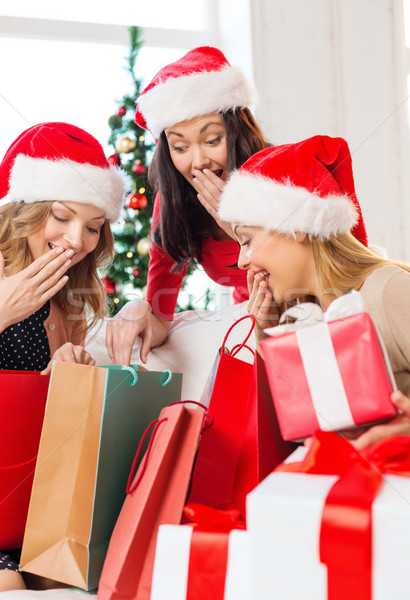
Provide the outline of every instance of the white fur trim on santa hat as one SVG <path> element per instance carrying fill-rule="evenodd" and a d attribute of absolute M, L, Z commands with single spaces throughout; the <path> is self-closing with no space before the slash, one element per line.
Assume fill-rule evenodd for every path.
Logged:
<path fill-rule="evenodd" d="M 124 195 L 130 188 L 130 179 L 125 172 L 112 166 L 108 168 L 103 168 L 66 159 L 56 161 L 29 157 L 23 154 L 19 154 L 14 161 L 9 180 L 9 193 L 1 200 L 0 204 L 4 205 L 13 202 L 33 203 L 39 201 L 71 201 L 94 205 L 104 210 L 109 221 L 115 222 L 119 217 Z"/>
<path fill-rule="evenodd" d="M 256 92 L 238 67 L 228 66 L 219 71 L 200 72 L 191 75 L 169 78 L 163 83 L 158 84 L 139 97 L 138 107 L 153 135 L 158 138 L 163 129 L 194 117 L 214 112 L 224 112 L 230 109 L 249 107 L 256 102 Z"/>
<path fill-rule="evenodd" d="M 261 226 L 267 230 L 294 236 L 296 232 L 308 233 L 310 237 L 317 237 L 322 240 L 341 233 L 350 231 L 355 224 L 358 218 L 355 206 L 347 195 L 331 195 L 324 197 L 311 193 L 304 188 L 295 186 L 289 182 L 280 183 L 268 178 L 235 172 L 226 185 L 223 192 L 219 208 L 219 216 L 225 221 L 237 224 L 251 226 Z"/>

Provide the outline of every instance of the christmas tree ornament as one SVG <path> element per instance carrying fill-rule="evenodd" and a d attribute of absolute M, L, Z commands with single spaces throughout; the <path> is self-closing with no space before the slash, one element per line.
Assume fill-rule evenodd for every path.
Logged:
<path fill-rule="evenodd" d="M 116 294 L 116 286 L 115 281 L 111 279 L 108 275 L 104 275 L 101 279 L 102 284 L 105 292 L 108 296 L 112 296 Z"/>
<path fill-rule="evenodd" d="M 116 115 L 113 115 L 109 118 L 108 123 L 110 129 L 115 130 L 120 128 L 122 124 L 122 120 L 120 116 Z"/>
<path fill-rule="evenodd" d="M 141 164 L 141 161 L 137 161 L 139 160 L 135 161 L 132 167 L 132 170 L 135 174 L 140 175 L 145 173 L 146 169 L 145 165 Z"/>
<path fill-rule="evenodd" d="M 137 27 L 129 27 L 130 45 L 126 65 L 126 69 L 130 76 L 131 91 L 127 91 L 115 105 L 114 113 L 109 120 L 110 130 L 108 144 L 113 154 L 109 158 L 110 165 L 122 168 L 130 177 L 133 183 L 128 188 L 131 192 L 123 204 L 121 218 L 113 225 L 114 243 L 116 254 L 115 260 L 100 273 L 108 278 L 103 282 L 110 298 L 109 309 L 111 318 L 130 300 L 145 297 L 147 287 L 142 288 L 146 282 L 148 273 L 151 220 L 150 214 L 145 208 L 153 201 L 152 190 L 148 184 L 148 169 L 153 145 L 142 127 L 134 121 L 134 108 L 141 93 L 142 81 L 136 74 L 137 59 L 142 43 L 141 30 Z M 135 246 L 139 241 L 139 251 Z M 188 278 L 191 274 L 188 267 Z"/>
<path fill-rule="evenodd" d="M 135 149 L 135 148 L 137 144 L 134 140 L 129 137 L 125 136 L 117 140 L 115 144 L 115 148 L 118 153 L 128 153 Z"/>
<path fill-rule="evenodd" d="M 147 205 L 147 200 L 146 196 L 138 192 L 133 192 L 128 195 L 126 199 L 126 203 L 128 207 L 135 210 L 139 210 L 145 208 Z"/>
<path fill-rule="evenodd" d="M 137 252 L 142 256 L 144 256 L 148 254 L 150 246 L 150 239 L 148 238 L 141 238 L 137 244 Z"/>
<path fill-rule="evenodd" d="M 114 155 L 110 155 L 108 158 L 109 163 L 114 166 L 120 166 L 121 163 L 120 158 L 118 154 L 112 154 Z"/>

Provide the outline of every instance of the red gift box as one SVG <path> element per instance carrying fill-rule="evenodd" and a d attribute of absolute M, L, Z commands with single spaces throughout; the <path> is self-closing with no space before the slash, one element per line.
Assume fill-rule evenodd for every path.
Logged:
<path fill-rule="evenodd" d="M 397 411 L 390 398 L 395 385 L 390 365 L 373 321 L 367 313 L 361 312 L 354 315 L 299 328 L 293 324 L 293 331 L 267 338 L 261 342 L 269 382 L 282 436 L 286 440 L 298 440 L 312 435 L 318 430 L 338 430 L 385 420 L 397 415 Z"/>
<path fill-rule="evenodd" d="M 161 600 L 171 597 L 175 600 L 247 600 L 251 597 L 250 588 L 249 552 L 247 533 L 244 529 L 244 524 L 236 509 L 224 511 L 197 504 L 189 504 L 184 509 L 185 515 L 194 520 L 188 525 L 163 525 L 159 527 L 153 576 L 151 600 Z"/>
<path fill-rule="evenodd" d="M 344 438 L 332 432 L 319 431 L 313 439 L 309 449 L 300 448 L 247 496 L 247 518 L 251 552 L 251 564 L 252 598 L 290 600 L 302 597 L 306 600 L 403 600 L 409 598 L 408 569 L 410 553 L 410 436 L 399 436 L 387 438 L 370 446 L 360 453 Z"/>

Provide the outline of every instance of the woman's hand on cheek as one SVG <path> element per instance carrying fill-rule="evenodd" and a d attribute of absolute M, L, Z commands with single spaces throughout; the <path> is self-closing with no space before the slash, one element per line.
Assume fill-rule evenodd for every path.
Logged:
<path fill-rule="evenodd" d="M 394 391 L 391 396 L 392 401 L 401 412 L 397 416 L 387 423 L 375 425 L 369 428 L 355 440 L 351 442 L 359 451 L 382 439 L 397 435 L 410 435 L 410 399 L 401 392 L 399 391 Z"/>
<path fill-rule="evenodd" d="M 225 184 L 224 180 L 219 177 L 209 169 L 204 169 L 203 171 L 199 170 L 194 171 L 194 177 L 193 186 L 198 193 L 197 195 L 198 199 L 202 205 L 214 219 L 220 228 L 226 232 L 231 238 L 235 239 L 235 238 L 231 224 L 221 220 L 218 214 L 219 201 Z"/>
<path fill-rule="evenodd" d="M 51 372 L 52 362 L 55 361 L 60 361 L 93 366 L 95 365 L 95 361 L 83 346 L 73 345 L 70 341 L 61 346 L 54 354 L 47 367 L 42 372 L 42 374 L 48 374 Z"/>
<path fill-rule="evenodd" d="M 255 331 L 258 342 L 266 336 L 263 331 L 265 328 L 276 326 L 279 320 L 279 313 L 277 304 L 274 302 L 272 293 L 268 290 L 266 281 L 258 274 L 256 274 L 250 269 L 247 274 L 247 278 L 249 293 L 248 313 L 255 317 Z"/>
<path fill-rule="evenodd" d="M 64 248 L 56 248 L 43 255 L 17 274 L 5 277 L 5 260 L 0 251 L 0 332 L 12 324 L 19 322 L 32 314 L 42 307 L 46 301 L 53 297 L 57 292 L 63 288 L 69 278 L 64 274 L 71 265 L 71 259 L 73 255 L 73 251 L 64 252 Z"/>

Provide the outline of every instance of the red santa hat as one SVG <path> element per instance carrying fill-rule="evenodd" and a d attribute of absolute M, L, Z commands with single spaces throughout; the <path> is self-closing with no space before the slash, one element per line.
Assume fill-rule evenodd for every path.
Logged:
<path fill-rule="evenodd" d="M 224 189 L 219 208 L 219 215 L 224 221 L 250 226 L 261 226 L 268 230 L 293 236 L 297 232 L 303 232 L 324 240 L 344 232 L 350 232 L 363 244 L 367 246 L 367 235 L 359 203 L 355 192 L 351 157 L 347 143 L 344 139 L 325 136 L 316 136 L 298 143 L 266 148 L 249 158 L 238 171 L 234 172 Z"/>
<path fill-rule="evenodd" d="M 130 181 L 125 172 L 111 165 L 108 161 L 100 144 L 94 137 L 78 127 L 66 123 L 56 122 L 49 122 L 36 125 L 24 131 L 11 145 L 0 164 L 0 206 L 16 202 L 32 203 L 40 201 L 71 201 L 94 205 L 105 211 L 107 219 L 112 222 L 118 219 L 124 196 L 130 187 Z"/>
<path fill-rule="evenodd" d="M 238 67 L 231 66 L 221 51 L 216 48 L 206 46 L 196 48 L 185 54 L 181 59 L 162 68 L 142 92 L 138 99 L 135 121 L 140 127 L 150 130 L 156 139 L 164 128 L 192 118 L 214 112 L 225 112 L 230 109 L 250 107 L 256 100 L 255 91 Z"/>

